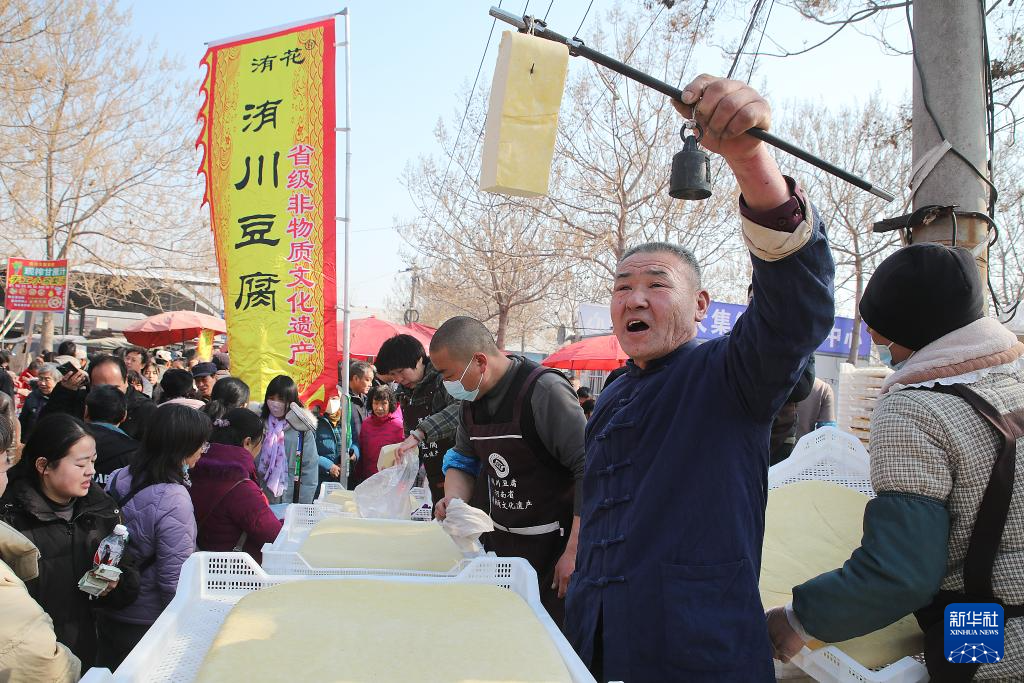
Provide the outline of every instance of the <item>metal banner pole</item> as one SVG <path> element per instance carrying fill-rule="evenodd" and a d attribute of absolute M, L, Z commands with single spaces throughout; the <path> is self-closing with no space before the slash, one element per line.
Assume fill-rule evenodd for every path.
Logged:
<path fill-rule="evenodd" d="M 350 423 L 351 409 L 349 394 L 349 370 L 351 355 L 350 302 L 350 248 L 351 214 L 351 82 L 350 45 L 350 19 L 349 8 L 347 7 L 340 12 L 345 21 L 344 40 L 341 44 L 344 48 L 345 100 L 345 127 L 338 129 L 345 134 L 345 168 L 344 215 L 340 220 L 344 221 L 343 296 L 342 300 L 343 312 L 343 351 L 340 393 L 342 401 L 342 416 L 340 454 L 341 458 L 339 462 L 341 473 L 339 480 L 343 485 L 347 484 L 349 465 L 347 442 L 351 427 Z"/>

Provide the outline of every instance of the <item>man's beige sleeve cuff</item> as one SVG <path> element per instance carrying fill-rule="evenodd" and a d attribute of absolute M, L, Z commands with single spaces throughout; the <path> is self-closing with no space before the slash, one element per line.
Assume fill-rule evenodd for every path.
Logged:
<path fill-rule="evenodd" d="M 746 218 L 741 216 L 741 221 L 743 237 L 747 247 L 752 254 L 762 260 L 771 262 L 783 259 L 800 250 L 810 239 L 812 232 L 813 210 L 808 206 L 807 215 L 792 233 L 764 227 Z"/>

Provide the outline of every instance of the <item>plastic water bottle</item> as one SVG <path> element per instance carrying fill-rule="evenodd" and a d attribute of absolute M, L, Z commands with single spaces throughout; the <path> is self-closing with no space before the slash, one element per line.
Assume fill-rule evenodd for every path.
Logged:
<path fill-rule="evenodd" d="M 104 538 L 100 543 L 94 556 L 94 566 L 99 567 L 102 565 L 117 566 L 122 558 L 128 538 L 128 530 L 124 525 L 118 524 L 114 528 L 111 534 Z"/>

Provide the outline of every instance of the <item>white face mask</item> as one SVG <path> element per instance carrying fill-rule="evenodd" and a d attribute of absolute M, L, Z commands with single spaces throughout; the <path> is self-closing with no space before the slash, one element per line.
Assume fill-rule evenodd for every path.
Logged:
<path fill-rule="evenodd" d="M 276 418 L 280 419 L 285 415 L 287 408 L 284 402 L 273 400 L 267 400 L 266 404 L 271 415 Z"/>
<path fill-rule="evenodd" d="M 473 362 L 472 357 L 459 379 L 454 381 L 448 380 L 443 381 L 444 387 L 451 397 L 457 400 L 472 401 L 476 399 L 479 393 L 482 382 L 482 374 L 478 382 L 477 388 L 473 390 L 467 390 L 462 382 Z"/>
<path fill-rule="evenodd" d="M 337 413 L 340 409 L 341 405 L 340 398 L 336 397 L 329 399 L 327 406 L 327 414 L 333 414 Z"/>
<path fill-rule="evenodd" d="M 887 345 L 875 344 L 876 351 L 878 352 L 881 362 L 894 370 L 900 370 L 910 358 L 910 356 L 902 361 L 898 362 L 894 362 L 891 352 L 891 348 L 895 342 L 891 342 Z"/>

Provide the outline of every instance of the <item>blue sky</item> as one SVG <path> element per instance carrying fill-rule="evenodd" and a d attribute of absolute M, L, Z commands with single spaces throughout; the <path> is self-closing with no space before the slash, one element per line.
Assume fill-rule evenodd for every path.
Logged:
<path fill-rule="evenodd" d="M 408 162 L 438 151 L 432 134 L 439 118 L 459 118 L 458 96 L 472 83 L 492 22 L 486 11 L 494 2 L 475 0 L 428 2 L 363 0 L 351 3 L 352 83 L 352 306 L 381 307 L 402 267 L 402 240 L 391 228 L 394 218 L 412 218 L 413 208 L 399 177 Z M 906 96 L 911 86 L 911 66 L 908 58 L 883 56 L 876 42 L 850 30 L 831 43 L 805 57 L 760 60 L 754 82 L 766 84 L 774 101 L 814 98 L 829 107 L 864 101 L 876 89 L 892 100 Z M 153 41 L 161 52 L 180 59 L 199 87 L 202 72 L 198 65 L 207 42 L 340 11 L 345 4 L 313 0 L 273 3 L 256 0 L 179 0 L 173 3 L 142 2 L 132 5 L 132 32 L 145 42 Z M 769 19 L 768 35 L 784 39 L 790 50 L 823 38 L 821 30 L 777 7 Z M 547 20 L 552 29 L 570 36 L 582 19 L 587 2 L 555 0 Z M 695 71 L 724 72 L 729 65 L 720 48 L 704 46 L 691 61 Z M 742 31 L 745 16 L 719 18 L 719 31 L 731 41 Z M 481 73 L 481 85 L 490 83 L 498 39 L 497 30 Z M 596 0 L 580 36 L 586 41 L 588 28 L 613 2 Z M 550 0 L 531 0 L 528 11 L 543 14 Z M 526 0 L 503 3 L 510 11 L 521 12 Z M 339 169 L 343 169 L 344 138 L 339 138 Z M 641 2 L 621 2 L 625 10 L 643 6 Z M 343 206 L 339 171 L 339 213 Z M 344 112 L 339 105 L 339 126 Z"/>

